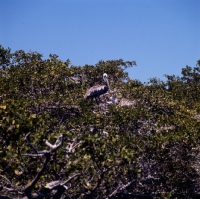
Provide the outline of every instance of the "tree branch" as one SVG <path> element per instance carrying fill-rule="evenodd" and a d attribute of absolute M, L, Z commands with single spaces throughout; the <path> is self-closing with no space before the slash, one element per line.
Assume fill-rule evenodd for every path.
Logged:
<path fill-rule="evenodd" d="M 58 181 L 60 180 L 49 182 L 51 183 L 47 183 L 45 187 L 51 190 L 54 189 L 55 189 L 59 186 L 62 186 L 66 189 L 68 188 L 65 186 L 64 185 L 71 181 L 72 179 L 76 177 L 82 175 L 79 173 L 76 174 L 72 175 L 70 178 L 63 182 Z"/>
<path fill-rule="evenodd" d="M 52 153 L 58 149 L 63 143 L 63 135 L 59 136 L 56 141 L 54 145 L 51 144 L 47 141 L 44 143 L 51 148 L 49 151 L 45 150 L 41 151 L 38 151 L 31 142 L 29 142 L 27 137 L 32 133 L 29 132 L 25 137 L 25 139 L 31 148 L 35 149 L 33 150 L 38 154 L 23 154 L 27 156 L 27 155 L 34 156 L 34 155 L 39 156 L 43 155 L 45 156 L 45 160 L 42 167 L 35 177 L 32 181 L 32 182 L 27 185 L 24 189 L 24 191 L 26 195 L 30 195 L 32 189 L 39 179 L 43 174 L 46 168 L 48 163 L 50 160 Z"/>

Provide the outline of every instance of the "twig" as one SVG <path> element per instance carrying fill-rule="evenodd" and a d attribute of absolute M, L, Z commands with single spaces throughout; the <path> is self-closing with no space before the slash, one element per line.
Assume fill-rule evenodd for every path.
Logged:
<path fill-rule="evenodd" d="M 75 174 L 65 181 L 66 182 L 61 183 L 59 180 L 48 183 L 47 183 L 45 187 L 51 189 L 49 190 L 55 189 L 60 186 L 64 187 L 66 189 L 68 188 L 64 185 L 66 184 L 72 180 L 74 178 L 81 175 L 82 174 L 78 173 L 76 174 Z"/>
<path fill-rule="evenodd" d="M 74 178 L 81 175 L 82 174 L 78 173 L 76 174 L 75 174 L 72 176 L 67 180 L 60 185 L 62 186 L 69 182 Z"/>
<path fill-rule="evenodd" d="M 25 139 L 28 144 L 35 152 L 36 154 L 37 152 L 37 150 L 31 142 L 29 142 L 28 137 L 31 133 L 30 131 L 25 137 Z"/>
<path fill-rule="evenodd" d="M 134 181 L 130 181 L 132 182 L 129 182 L 125 185 L 120 186 L 120 184 L 109 196 L 105 199 L 108 199 L 117 194 L 119 190 L 123 190 L 132 184 Z"/>

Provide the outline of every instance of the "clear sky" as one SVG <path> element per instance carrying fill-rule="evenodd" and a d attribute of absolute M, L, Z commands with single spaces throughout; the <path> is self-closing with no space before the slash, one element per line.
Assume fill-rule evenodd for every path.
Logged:
<path fill-rule="evenodd" d="M 150 78 L 157 77 L 165 80 L 163 74 L 174 75 L 181 75 L 181 69 L 187 65 L 194 67 L 198 59 L 200 59 L 200 0 L 0 0 L 0 43 L 5 48 L 10 47 L 13 53 L 16 50 L 33 51 L 43 54 L 44 58 L 47 58 L 49 54 L 57 54 L 61 60 L 70 59 L 73 65 L 82 66 L 86 64 L 94 65 L 100 60 L 122 59 L 126 61 L 136 60 L 138 66 L 128 69 L 130 77 L 145 82 Z"/>

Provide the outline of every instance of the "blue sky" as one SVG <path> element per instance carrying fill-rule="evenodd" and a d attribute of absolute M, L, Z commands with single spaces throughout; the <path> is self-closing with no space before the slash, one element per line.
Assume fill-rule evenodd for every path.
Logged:
<path fill-rule="evenodd" d="M 10 47 L 13 52 L 21 49 L 27 52 L 31 50 L 43 54 L 44 58 L 47 58 L 49 54 L 57 54 L 61 60 L 70 59 L 73 65 L 82 66 L 86 64 L 94 65 L 100 60 L 122 59 L 126 61 L 136 60 L 137 66 L 127 70 L 131 78 L 146 82 L 149 78 L 156 77 L 165 80 L 163 74 L 174 75 L 181 75 L 181 69 L 187 65 L 194 67 L 200 57 L 200 0 L 0 0 L 0 43 L 5 48 Z"/>

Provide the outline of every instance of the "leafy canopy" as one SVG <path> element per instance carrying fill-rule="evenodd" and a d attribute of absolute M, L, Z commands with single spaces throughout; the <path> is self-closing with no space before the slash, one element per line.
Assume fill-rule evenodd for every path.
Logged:
<path fill-rule="evenodd" d="M 0 45 L 0 138 L 1 142 L 0 155 L 0 176 L 2 180 L 0 194 L 12 195 L 6 187 L 14 187 L 16 194 L 27 195 L 26 188 L 40 172 L 41 176 L 29 190 L 32 193 L 36 192 L 47 196 L 56 194 L 50 189 L 50 182 L 55 181 L 66 182 L 67 188 L 55 190 L 66 198 L 105 198 L 140 196 L 148 195 L 149 197 L 158 196 L 164 198 L 172 196 L 177 197 L 185 195 L 190 196 L 199 188 L 195 185 L 199 182 L 199 167 L 197 163 L 199 140 L 199 125 L 198 114 L 200 110 L 200 76 L 200 60 L 195 68 L 187 67 L 182 69 L 182 77 L 166 75 L 166 82 L 153 77 L 145 85 L 138 80 L 131 80 L 124 69 L 137 65 L 135 61 L 112 60 L 100 61 L 95 65 L 74 66 L 70 64 L 70 60 L 61 61 L 57 55 L 50 55 L 48 59 L 43 59 L 42 54 L 35 52 L 26 53 L 21 50 L 11 53 L 11 49 L 5 49 Z M 98 104 L 92 100 L 84 100 L 83 96 L 87 89 L 94 85 L 103 83 L 102 75 L 105 71 L 108 75 L 111 88 L 111 92 L 101 98 L 104 103 Z M 48 148 L 45 144 L 45 140 L 51 143 L 55 142 L 59 135 L 63 135 L 63 144 L 55 153 L 51 154 L 45 165 L 44 156 L 40 157 L 32 155 L 35 153 L 28 143 L 24 138 L 31 131 L 29 139 L 33 146 L 42 152 Z M 122 99 L 136 102 L 130 106 L 119 106 Z M 105 104 L 113 94 L 118 100 L 118 104 Z"/>

